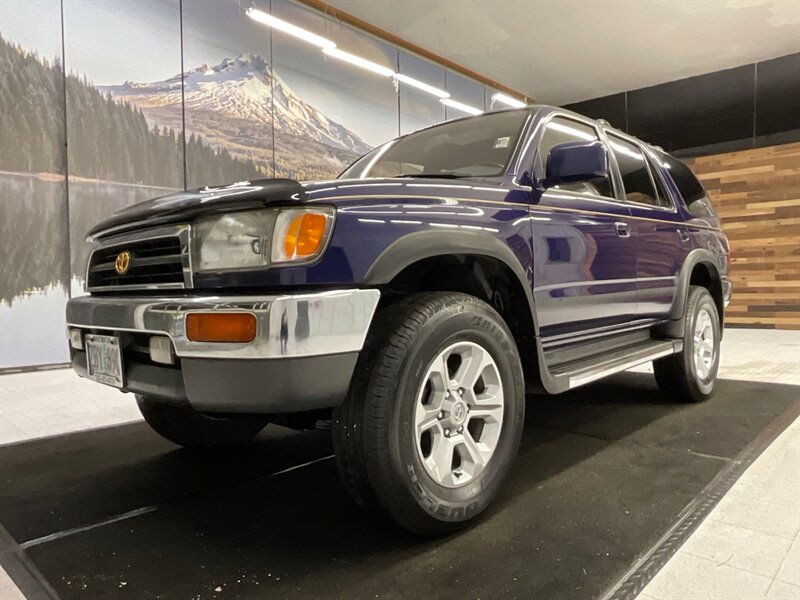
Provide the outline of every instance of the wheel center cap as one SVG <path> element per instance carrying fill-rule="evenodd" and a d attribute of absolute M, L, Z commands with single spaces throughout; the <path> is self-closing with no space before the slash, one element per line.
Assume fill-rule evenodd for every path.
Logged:
<path fill-rule="evenodd" d="M 466 404 L 462 401 L 457 401 L 452 408 L 451 414 L 451 418 L 454 423 L 458 425 L 462 424 L 466 418 L 467 410 Z"/>

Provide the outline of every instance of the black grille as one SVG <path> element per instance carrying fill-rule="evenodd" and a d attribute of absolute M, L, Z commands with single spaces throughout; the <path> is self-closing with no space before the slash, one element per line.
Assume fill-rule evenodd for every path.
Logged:
<path fill-rule="evenodd" d="M 98 249 L 91 256 L 88 274 L 88 289 L 92 289 L 122 286 L 150 287 L 165 286 L 175 287 L 184 285 L 182 248 L 180 239 L 176 236 L 145 239 Z M 130 261 L 128 269 L 124 274 L 117 273 L 115 265 L 117 257 L 124 251 L 130 252 Z"/>

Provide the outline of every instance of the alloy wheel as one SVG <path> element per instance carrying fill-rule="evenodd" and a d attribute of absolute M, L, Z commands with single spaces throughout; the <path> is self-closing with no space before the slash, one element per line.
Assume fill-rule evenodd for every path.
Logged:
<path fill-rule="evenodd" d="M 708 378 L 714 363 L 715 357 L 714 329 L 712 320 L 707 308 L 703 308 L 698 312 L 695 322 L 693 339 L 694 353 L 694 364 L 697 377 L 702 381 Z"/>
<path fill-rule="evenodd" d="M 428 475 L 440 485 L 450 488 L 460 487 L 473 480 L 486 468 L 498 444 L 503 421 L 504 405 L 503 387 L 497 365 L 488 351 L 474 342 L 459 342 L 442 350 L 430 363 L 417 395 L 414 412 L 416 447 L 420 459 Z"/>

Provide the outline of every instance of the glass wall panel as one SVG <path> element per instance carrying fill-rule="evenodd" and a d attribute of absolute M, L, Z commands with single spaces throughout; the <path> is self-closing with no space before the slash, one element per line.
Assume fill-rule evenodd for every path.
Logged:
<path fill-rule="evenodd" d="M 482 109 L 488 104 L 485 86 L 290 0 L 137 0 L 131 3 L 114 0 L 0 0 L 0 118 L 4 126 L 0 142 L 0 251 L 5 260 L 0 275 L 0 369 L 67 361 L 64 309 L 68 295 L 82 295 L 88 250 L 84 235 L 96 223 L 128 205 L 180 189 L 276 175 L 308 180 L 333 177 L 361 154 L 391 138 L 465 113 L 443 105 L 437 95 L 391 77 L 395 71 L 424 84 L 449 91 L 455 100 Z M 336 43 L 337 51 L 331 52 L 253 20 L 246 13 L 252 6 Z"/>
<path fill-rule="evenodd" d="M 333 177 L 357 157 L 379 144 L 398 135 L 398 101 L 393 79 L 326 54 L 317 46 L 275 30 L 272 39 L 274 70 L 274 122 L 276 175 L 293 177 L 302 180 Z M 393 46 L 330 19 L 319 13 L 284 0 L 274 0 L 271 7 L 273 15 L 334 42 L 338 49 L 392 71 L 397 69 L 397 51 Z"/>
<path fill-rule="evenodd" d="M 485 101 L 484 85 L 461 74 L 448 69 L 446 72 L 446 89 L 451 95 L 451 99 L 460 103 L 481 111 L 484 111 Z M 446 106 L 446 120 L 468 116 L 470 113 L 460 109 Z"/>
<path fill-rule="evenodd" d="M 63 2 L 64 21 L 68 150 L 70 226 L 73 282 L 73 294 L 82 292 L 88 245 L 83 241 L 87 231 L 99 221 L 126 205 L 184 188 L 180 29 L 180 0 L 140 0 L 136 2 L 96 1 L 87 2 Z"/>
<path fill-rule="evenodd" d="M 445 107 L 436 95 L 403 82 L 399 82 L 400 133 L 404 134 L 445 121 Z M 445 68 L 405 51 L 399 50 L 399 72 L 420 82 L 441 90 L 445 90 Z"/>
<path fill-rule="evenodd" d="M 221 0 L 213 3 L 203 0 L 183 0 L 184 89 L 185 107 L 187 187 L 191 188 L 272 176 L 273 169 L 272 88 L 273 83 L 270 46 L 270 29 L 248 17 L 242 3 L 237 0 Z M 268 10 L 268 2 L 261 9 Z"/>
<path fill-rule="evenodd" d="M 66 362 L 68 357 L 64 311 L 69 289 L 69 250 L 67 232 L 67 201 L 65 175 L 65 133 L 63 99 L 61 8 L 59 0 L 1 0 L 0 5 L 0 140 L 0 271 L 0 369 Z"/>

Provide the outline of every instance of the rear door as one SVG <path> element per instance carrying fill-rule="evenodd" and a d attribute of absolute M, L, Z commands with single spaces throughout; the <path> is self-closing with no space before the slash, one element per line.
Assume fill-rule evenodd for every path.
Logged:
<path fill-rule="evenodd" d="M 557 186 L 547 189 L 531 207 L 534 269 L 534 294 L 541 333 L 543 341 L 554 341 L 614 328 L 636 316 L 636 256 L 631 223 L 626 206 L 615 195 L 612 176 L 609 172 L 606 177 L 591 181 Z M 552 146 L 567 142 L 599 140 L 598 132 L 592 121 L 557 114 L 546 118 L 540 129 L 534 171 L 539 178 L 544 176 L 547 157 Z"/>
<path fill-rule="evenodd" d="M 655 162 L 652 155 L 636 139 L 606 131 L 612 155 L 617 165 L 624 189 L 625 200 L 633 220 L 633 235 L 636 247 L 636 273 L 638 294 L 637 313 L 639 319 L 661 320 L 668 318 L 677 288 L 678 276 L 685 259 L 692 247 L 691 235 L 666 188 L 660 168 Z"/>

